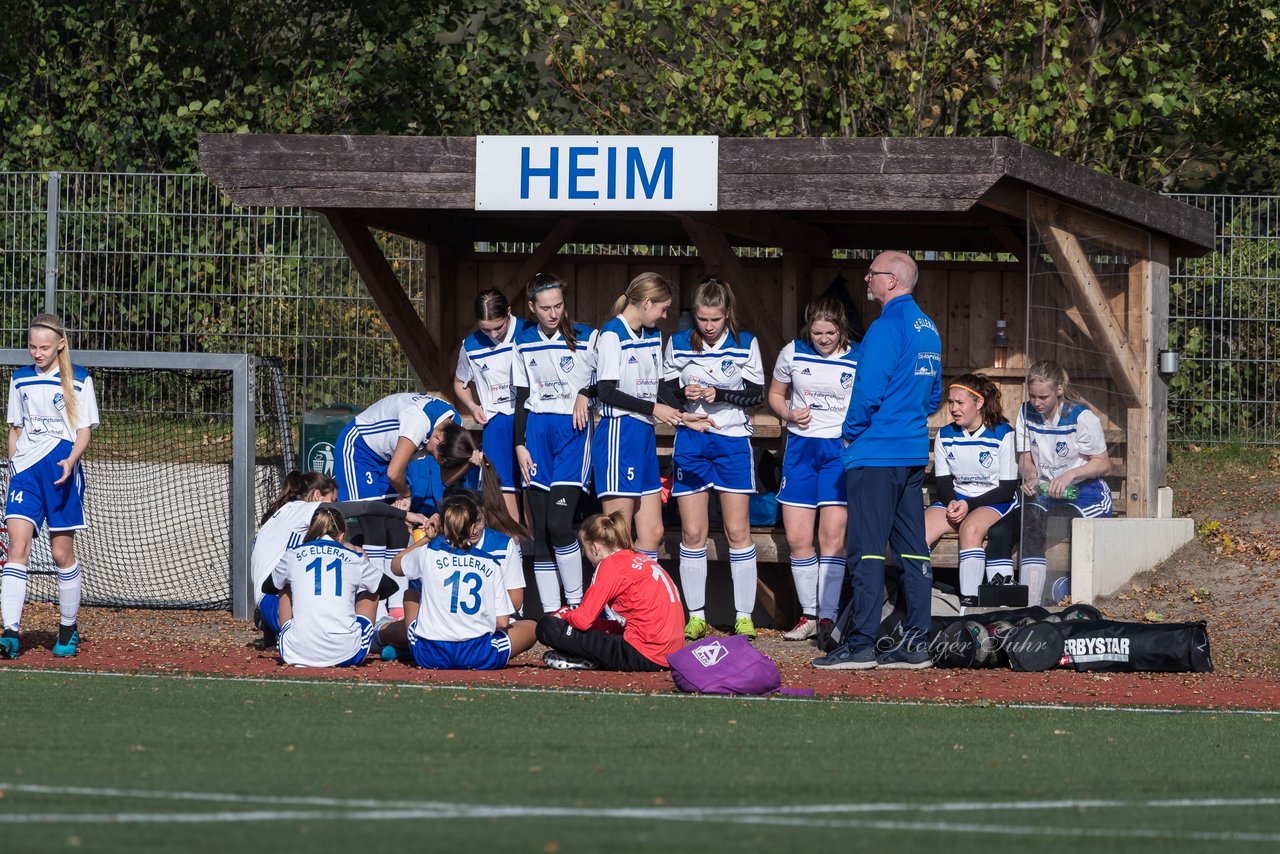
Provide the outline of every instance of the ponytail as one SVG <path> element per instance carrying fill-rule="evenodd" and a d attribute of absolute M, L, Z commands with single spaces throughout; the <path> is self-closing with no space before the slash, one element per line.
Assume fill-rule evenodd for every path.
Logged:
<path fill-rule="evenodd" d="M 319 507 L 314 513 L 309 526 L 304 536 L 304 542 L 314 541 L 326 536 L 338 541 L 345 536 L 346 532 L 345 520 L 339 511 L 331 507 Z"/>
<path fill-rule="evenodd" d="M 540 293 L 548 290 L 559 289 L 565 302 L 565 310 L 558 323 L 557 330 L 571 351 L 576 351 L 576 334 L 569 316 L 567 301 L 568 285 L 564 280 L 554 274 L 546 273 L 538 273 L 533 276 L 526 288 L 527 298 L 531 308 L 535 305 L 535 297 Z"/>
<path fill-rule="evenodd" d="M 480 472 L 481 498 L 482 507 L 485 514 L 487 526 L 518 541 L 526 541 L 531 539 L 527 529 L 511 516 L 505 501 L 500 478 L 491 460 L 486 456 L 482 456 L 479 464 Z"/>
<path fill-rule="evenodd" d="M 303 472 L 295 470 L 286 474 L 279 493 L 273 502 L 263 515 L 259 524 L 262 525 L 282 507 L 289 502 L 303 499 L 313 491 L 328 493 L 338 490 L 336 482 L 331 476 L 316 472 Z"/>
<path fill-rule="evenodd" d="M 484 522 L 484 513 L 477 501 L 463 490 L 445 497 L 440 506 L 441 532 L 447 543 L 454 548 L 467 549 L 472 546 L 477 526 L 482 526 Z"/>
<path fill-rule="evenodd" d="M 993 429 L 999 424 L 1006 421 L 1004 414 L 1000 388 L 996 383 L 984 374 L 974 373 L 965 373 L 949 383 L 949 388 L 958 388 L 974 396 L 979 406 L 983 423 L 989 429 Z"/>
<path fill-rule="evenodd" d="M 616 316 L 622 313 L 628 304 L 639 304 L 647 300 L 657 303 L 673 300 L 675 291 L 669 280 L 659 274 L 652 272 L 644 272 L 636 276 L 629 284 L 625 292 L 616 299 L 612 307 L 611 316 Z"/>
<path fill-rule="evenodd" d="M 71 349 L 65 325 L 56 315 L 46 313 L 35 316 L 29 327 L 29 332 L 36 328 L 46 329 L 56 334 L 63 345 L 57 352 L 56 361 L 59 373 L 66 416 L 70 425 L 73 440 L 78 428 L 78 400 L 74 385 L 74 368 L 71 358 Z"/>
<path fill-rule="evenodd" d="M 610 551 L 627 550 L 634 548 L 629 523 L 620 510 L 609 514 L 596 514 L 583 521 L 579 534 L 582 544 L 593 543 L 601 545 Z"/>

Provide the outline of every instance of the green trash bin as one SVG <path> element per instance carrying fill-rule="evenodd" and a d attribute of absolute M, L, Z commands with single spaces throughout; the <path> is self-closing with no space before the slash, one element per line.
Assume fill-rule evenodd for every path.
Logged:
<path fill-rule="evenodd" d="M 300 460 L 302 469 L 333 476 L 337 441 L 341 432 L 360 410 L 356 406 L 348 404 L 332 404 L 308 412 L 303 415 L 300 433 Z"/>

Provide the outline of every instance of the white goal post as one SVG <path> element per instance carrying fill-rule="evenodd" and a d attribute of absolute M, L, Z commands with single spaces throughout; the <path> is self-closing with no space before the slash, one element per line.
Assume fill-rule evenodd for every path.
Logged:
<path fill-rule="evenodd" d="M 229 609 L 237 620 L 251 617 L 254 599 L 250 587 L 250 555 L 260 501 L 269 501 L 294 459 L 292 439 L 284 409 L 283 379 L 278 362 L 247 355 L 72 350 L 73 362 L 94 372 L 104 439 L 91 442 L 85 457 L 87 531 L 77 538 L 77 555 L 85 567 L 85 603 L 139 607 Z M 32 364 L 27 350 L 3 349 L 0 356 L 6 380 L 14 367 Z M 47 543 L 32 554 L 33 598 L 50 595 L 40 590 L 40 560 L 49 560 Z M 260 393 L 272 398 L 274 423 L 258 424 Z M 262 446 L 269 446 L 266 465 L 257 463 Z"/>

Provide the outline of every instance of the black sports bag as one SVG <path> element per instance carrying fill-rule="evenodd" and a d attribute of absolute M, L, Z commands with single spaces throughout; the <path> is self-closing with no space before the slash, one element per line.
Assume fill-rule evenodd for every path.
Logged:
<path fill-rule="evenodd" d="M 1100 620 L 1067 620 L 1055 623 L 1034 623 L 1023 627 L 1013 634 L 1004 648 L 1013 670 L 1036 671 L 1061 666 L 1080 671 L 1131 672 L 1213 672 L 1206 622 L 1153 624 Z"/>

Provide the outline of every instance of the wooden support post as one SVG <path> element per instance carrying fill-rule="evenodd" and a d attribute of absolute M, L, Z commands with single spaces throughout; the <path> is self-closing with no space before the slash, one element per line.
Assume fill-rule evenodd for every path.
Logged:
<path fill-rule="evenodd" d="M 405 354 L 411 368 L 426 387 L 447 393 L 451 384 L 452 373 L 443 363 L 438 345 L 432 338 L 394 271 L 368 228 L 344 210 L 322 210 L 321 212 L 340 241 L 373 299 Z"/>
<path fill-rule="evenodd" d="M 1151 242 L 1151 258 L 1137 261 L 1130 266 L 1129 279 L 1131 340 L 1140 358 L 1142 392 L 1136 405 L 1127 409 L 1126 492 L 1126 516 L 1138 518 L 1154 516 L 1158 504 L 1155 490 L 1167 484 L 1167 384 L 1158 371 L 1158 351 L 1165 346 L 1168 336 L 1169 249 L 1167 239 L 1154 236 Z"/>
<path fill-rule="evenodd" d="M 786 250 L 783 254 L 781 328 L 785 341 L 798 334 L 803 321 L 803 309 L 800 304 L 800 298 L 808 299 L 810 281 L 812 277 L 812 259 L 809 254 L 794 250 Z"/>
<path fill-rule="evenodd" d="M 737 287 L 737 302 L 740 323 L 760 339 L 762 352 L 777 353 L 785 343 L 778 320 L 764 305 L 754 279 L 734 252 L 727 238 L 722 230 L 686 216 L 678 217 L 703 260 L 709 273 L 722 275 Z"/>
<path fill-rule="evenodd" d="M 1032 196 L 1030 204 L 1031 210 L 1043 231 L 1046 247 L 1082 315 L 1091 337 L 1105 356 L 1118 389 L 1135 401 L 1144 399 L 1139 362 L 1127 340 L 1126 332 L 1117 321 L 1103 290 L 1076 235 L 1056 223 L 1057 206 L 1042 197 Z M 1109 233 L 1098 235 L 1103 240 L 1109 239 Z"/>
<path fill-rule="evenodd" d="M 531 278 L 546 267 L 569 239 L 577 228 L 580 220 L 573 218 L 563 218 L 558 220 L 537 248 L 521 266 L 508 282 L 505 291 L 509 302 L 513 304 L 523 301 L 524 289 Z"/>
<path fill-rule="evenodd" d="M 459 328 L 458 254 L 452 250 L 441 246 L 426 244 L 425 249 L 425 274 L 427 299 L 424 313 L 428 331 L 439 346 L 444 363 L 444 373 L 456 364 L 457 351 L 467 330 Z M 451 374 L 446 385 L 438 390 L 457 406 L 463 405 L 455 397 L 453 389 Z"/>

